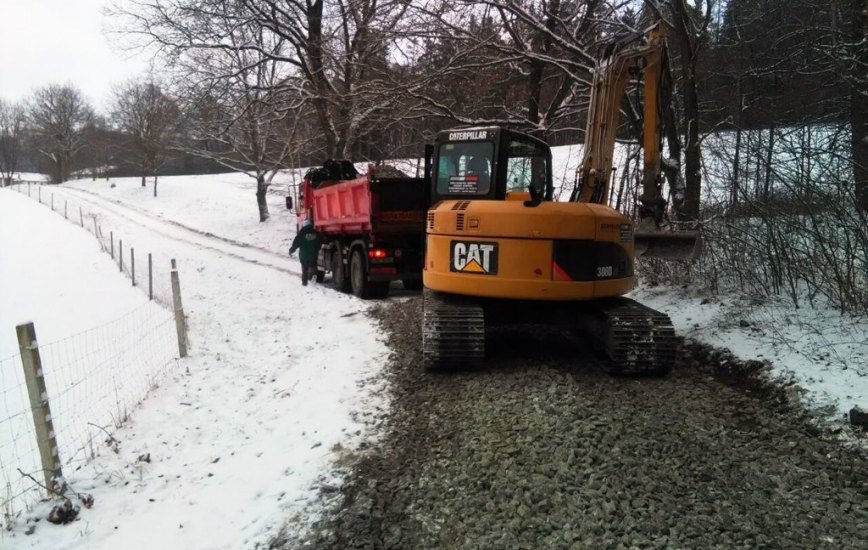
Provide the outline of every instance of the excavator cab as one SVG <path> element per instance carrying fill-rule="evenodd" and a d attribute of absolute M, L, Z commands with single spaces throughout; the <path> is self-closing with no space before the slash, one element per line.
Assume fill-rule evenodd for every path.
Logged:
<path fill-rule="evenodd" d="M 431 205 L 444 200 L 530 200 L 535 196 L 550 200 L 553 194 L 550 149 L 544 142 L 530 136 L 499 127 L 487 127 L 445 131 L 438 134 L 435 144 L 434 157 L 435 174 L 431 192 Z"/>

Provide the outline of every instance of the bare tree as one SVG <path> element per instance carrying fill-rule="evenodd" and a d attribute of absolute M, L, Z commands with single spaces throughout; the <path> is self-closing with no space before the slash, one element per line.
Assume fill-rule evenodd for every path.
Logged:
<path fill-rule="evenodd" d="M 111 127 L 105 116 L 96 116 L 85 132 L 85 138 L 87 145 L 82 155 L 85 166 L 90 169 L 91 177 L 94 181 L 99 177 L 103 177 L 108 181 L 111 171 L 122 161 L 126 153 L 124 149 L 128 143 L 129 137 L 118 129 Z"/>
<path fill-rule="evenodd" d="M 135 158 L 135 163 L 141 174 L 141 186 L 145 187 L 147 175 L 154 176 L 154 196 L 157 195 L 157 173 L 167 158 L 176 133 L 179 111 L 176 101 L 165 94 L 158 85 L 151 81 L 141 81 L 131 80 L 115 90 L 112 111 L 112 118 L 116 127 L 126 135 L 130 150 Z"/>
<path fill-rule="evenodd" d="M 18 165 L 26 119 L 24 107 L 20 104 L 9 102 L 0 98 L 0 177 L 3 181 L 3 185 L 9 185 L 14 175 L 18 169 Z"/>
<path fill-rule="evenodd" d="M 85 146 L 84 132 L 93 117 L 93 110 L 79 90 L 71 85 L 62 85 L 52 84 L 36 91 L 29 105 L 28 117 L 37 150 L 48 159 L 51 165 L 52 182 L 60 183 L 69 179 L 76 156 Z"/>
<path fill-rule="evenodd" d="M 300 98 L 289 93 L 291 78 L 284 72 L 282 63 L 273 59 L 284 47 L 284 40 L 253 25 L 236 25 L 230 20 L 216 18 L 203 25 L 199 30 L 209 27 L 215 35 L 223 36 L 234 47 L 220 50 L 187 50 L 185 61 L 176 66 L 177 72 L 185 77 L 178 79 L 186 105 L 188 116 L 184 150 L 215 161 L 231 169 L 246 172 L 257 180 L 256 195 L 260 221 L 265 222 L 269 217 L 266 192 L 278 170 L 286 167 L 291 154 L 296 153 L 298 144 L 295 138 L 295 115 L 303 103 Z M 265 50 L 273 55 L 264 55 Z"/>
<path fill-rule="evenodd" d="M 275 0 L 132 0 L 114 11 L 123 18 L 122 33 L 140 38 L 166 60 L 179 59 L 186 52 L 194 50 L 215 54 L 237 49 L 281 65 L 280 70 L 286 78 L 281 84 L 282 92 L 299 97 L 312 106 L 318 122 L 324 155 L 350 157 L 359 138 L 379 115 L 389 112 L 394 121 L 401 96 L 386 76 L 389 65 L 389 54 L 409 4 L 401 0 L 306 0 L 302 2 L 287 2 Z M 245 28 L 253 29 L 266 39 L 261 43 L 233 40 L 229 34 Z"/>
<path fill-rule="evenodd" d="M 388 111 L 392 123 L 403 115 L 395 108 L 401 104 L 400 95 L 388 78 L 389 53 L 409 6 L 408 2 L 400 0 L 337 0 L 328 4 L 323 0 L 306 0 L 302 2 L 283 2 L 276 0 L 240 0 L 254 22 L 284 40 L 294 55 L 291 60 L 304 86 L 295 91 L 313 106 L 320 126 L 326 155 L 350 158 L 358 139 L 374 120 L 383 121 L 376 116 Z"/>
<path fill-rule="evenodd" d="M 466 124 L 498 124 L 522 127 L 543 138 L 562 132 L 576 137 L 580 131 L 580 111 L 586 107 L 594 56 L 590 45 L 594 44 L 600 26 L 596 18 L 601 2 L 594 0 L 578 3 L 555 0 L 488 0 L 472 3 L 433 1 L 414 3 L 414 12 L 420 20 L 408 31 L 424 54 L 411 82 L 406 86 L 409 93 L 423 101 L 429 114 Z"/>

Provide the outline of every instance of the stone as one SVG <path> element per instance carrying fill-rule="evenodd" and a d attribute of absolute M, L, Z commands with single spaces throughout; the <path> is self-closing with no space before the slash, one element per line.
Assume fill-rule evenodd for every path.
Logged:
<path fill-rule="evenodd" d="M 853 407 L 849 412 L 849 420 L 852 425 L 864 426 L 868 426 L 868 412 L 867 412 L 859 407 Z"/>

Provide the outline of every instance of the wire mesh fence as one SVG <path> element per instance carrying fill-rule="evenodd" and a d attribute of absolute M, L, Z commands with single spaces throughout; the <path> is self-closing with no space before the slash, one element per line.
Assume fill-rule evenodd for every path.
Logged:
<path fill-rule="evenodd" d="M 51 185 L 46 185 L 42 182 L 26 182 L 13 183 L 12 188 L 50 208 L 56 213 L 63 216 L 72 223 L 79 226 L 96 237 L 103 252 L 110 255 L 121 273 L 125 273 L 132 283 L 150 298 L 167 307 L 172 307 L 172 292 L 170 280 L 170 259 L 168 255 L 157 251 L 151 251 L 139 246 L 119 231 L 109 225 L 108 216 L 102 212 L 96 211 L 84 202 L 61 192 L 55 193 Z"/>
<path fill-rule="evenodd" d="M 75 468 L 96 456 L 114 431 L 128 419 L 132 410 L 176 363 L 178 352 L 173 313 L 153 304 L 146 303 L 119 319 L 54 342 L 38 345 L 51 411 L 60 463 L 64 470 Z M 43 476 L 31 406 L 22 368 L 21 354 L 0 360 L 0 477 L 5 491 L 0 500 L 7 521 L 11 521 L 17 512 L 45 494 L 36 481 Z"/>
<path fill-rule="evenodd" d="M 112 433 L 130 416 L 131 412 L 177 362 L 179 352 L 176 319 L 172 307 L 172 289 L 168 257 L 159 256 L 159 262 L 166 268 L 157 269 L 158 259 L 151 254 L 151 285 L 148 284 L 148 252 L 133 251 L 133 247 L 113 241 L 113 232 L 103 228 L 101 215 L 65 198 L 54 201 L 53 210 L 96 236 L 104 252 L 112 254 L 118 269 L 132 279 L 134 269 L 137 285 L 148 295 L 151 288 L 155 303 L 147 302 L 113 321 L 49 343 L 36 342 L 47 392 L 39 398 L 49 401 L 59 463 L 66 475 L 108 448 L 104 443 L 112 441 Z M 0 505 L 6 529 L 27 507 L 45 496 L 45 488 L 40 484 L 45 469 L 34 423 L 34 409 L 41 414 L 28 392 L 21 353 L 0 359 Z M 30 196 L 51 207 L 50 193 L 33 191 L 43 186 L 31 185 Z M 27 194 L 29 185 L 20 184 L 17 190 Z"/>

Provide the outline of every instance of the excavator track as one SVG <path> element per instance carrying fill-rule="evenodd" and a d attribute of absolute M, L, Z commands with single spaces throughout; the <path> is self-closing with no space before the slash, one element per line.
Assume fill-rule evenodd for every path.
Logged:
<path fill-rule="evenodd" d="M 454 368 L 471 368 L 480 366 L 483 362 L 485 351 L 485 325 L 483 309 L 479 303 L 473 299 L 430 291 L 426 289 L 423 295 L 422 350 L 423 365 L 426 369 L 435 370 Z"/>
<path fill-rule="evenodd" d="M 609 360 L 609 373 L 621 375 L 647 375 L 662 376 L 671 371 L 676 359 L 678 344 L 673 326 L 668 315 L 645 306 L 628 298 L 613 298 L 596 303 L 598 328 L 593 331 L 601 341 L 602 347 Z"/>
<path fill-rule="evenodd" d="M 430 370 L 479 367 L 483 364 L 485 353 L 486 309 L 492 323 L 510 325 L 523 323 L 568 326 L 587 334 L 608 359 L 607 372 L 616 375 L 640 375 L 663 376 L 672 370 L 679 345 L 669 316 L 628 298 L 609 298 L 583 302 L 560 302 L 484 301 L 462 296 L 441 293 L 425 289 L 423 296 L 422 340 L 423 366 Z"/>

